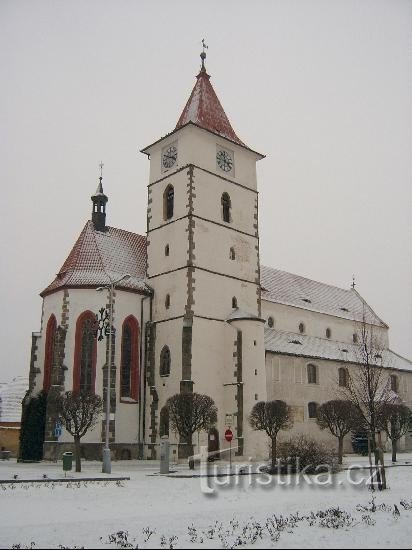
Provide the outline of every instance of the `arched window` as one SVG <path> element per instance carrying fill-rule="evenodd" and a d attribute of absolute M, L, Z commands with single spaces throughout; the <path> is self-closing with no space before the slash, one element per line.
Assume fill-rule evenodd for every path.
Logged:
<path fill-rule="evenodd" d="M 232 299 L 232 308 L 235 309 L 238 307 L 237 300 L 236 296 L 235 298 L 234 296 Z"/>
<path fill-rule="evenodd" d="M 310 402 L 308 405 L 308 415 L 309 419 L 316 419 L 317 417 L 318 408 L 318 404 L 315 402 Z"/>
<path fill-rule="evenodd" d="M 339 386 L 342 387 L 348 387 L 348 371 L 347 369 L 342 367 L 343 368 L 339 368 Z"/>
<path fill-rule="evenodd" d="M 139 337 L 140 333 L 139 328 L 139 324 L 134 316 L 128 316 L 123 323 L 122 332 L 121 357 L 120 382 L 120 396 L 130 398 L 138 402 L 139 394 Z"/>
<path fill-rule="evenodd" d="M 45 355 L 44 366 L 43 389 L 45 391 L 49 391 L 51 386 L 52 370 L 54 359 L 55 340 L 56 336 L 57 324 L 55 316 L 51 315 L 47 324 L 46 332 Z"/>
<path fill-rule="evenodd" d="M 398 378 L 396 375 L 391 375 L 390 378 L 390 384 L 391 390 L 397 393 L 399 389 Z"/>
<path fill-rule="evenodd" d="M 326 328 L 326 333 L 325 331 L 326 337 L 326 338 L 330 339 L 332 334 L 332 333 L 330 328 Z"/>
<path fill-rule="evenodd" d="M 167 407 L 166 406 L 161 409 L 160 414 L 160 418 L 159 433 L 160 437 L 167 436 L 169 436 L 169 411 Z"/>
<path fill-rule="evenodd" d="M 274 326 L 274 318 L 271 316 L 269 316 L 267 322 L 269 328 L 273 328 Z"/>
<path fill-rule="evenodd" d="M 231 202 L 229 194 L 225 192 L 226 193 L 223 193 L 221 198 L 222 210 L 222 217 L 223 221 L 229 223 L 231 220 Z"/>
<path fill-rule="evenodd" d="M 231 260 L 235 260 L 236 258 L 235 250 L 234 247 L 231 247 L 230 250 L 230 258 Z"/>
<path fill-rule="evenodd" d="M 83 392 L 94 393 L 95 389 L 96 363 L 96 355 L 97 345 L 94 330 L 95 316 L 91 311 L 87 311 L 79 316 L 76 325 L 75 348 L 73 378 L 73 391 L 78 391 Z"/>
<path fill-rule="evenodd" d="M 167 294 L 165 300 L 165 308 L 168 309 L 170 308 L 170 294 Z"/>
<path fill-rule="evenodd" d="M 168 346 L 164 346 L 162 349 L 160 356 L 160 376 L 168 376 L 170 375 L 171 367 L 171 360 L 170 351 Z"/>
<path fill-rule="evenodd" d="M 299 325 L 299 331 L 302 335 L 305 331 L 305 326 L 303 322 L 302 321 Z"/>
<path fill-rule="evenodd" d="M 168 220 L 172 218 L 174 213 L 174 189 L 172 185 L 168 185 L 165 190 L 163 198 L 164 202 L 164 220 Z"/>
<path fill-rule="evenodd" d="M 310 364 L 308 365 L 307 366 L 307 370 L 308 384 L 317 384 L 318 382 L 318 370 L 316 365 Z"/>

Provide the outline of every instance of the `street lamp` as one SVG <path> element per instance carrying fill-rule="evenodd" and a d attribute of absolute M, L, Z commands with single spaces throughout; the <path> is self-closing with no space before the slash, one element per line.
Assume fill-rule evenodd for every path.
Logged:
<path fill-rule="evenodd" d="M 109 304 L 108 327 L 108 336 L 109 340 L 108 353 L 107 376 L 106 406 L 105 417 L 105 445 L 103 451 L 103 456 L 102 473 L 111 474 L 111 456 L 109 442 L 110 407 L 111 403 L 111 369 L 112 355 L 113 313 L 113 298 L 115 287 L 116 285 L 125 280 L 130 279 L 131 275 L 125 274 L 120 278 L 110 283 L 109 285 L 98 287 L 95 291 L 109 290 Z"/>

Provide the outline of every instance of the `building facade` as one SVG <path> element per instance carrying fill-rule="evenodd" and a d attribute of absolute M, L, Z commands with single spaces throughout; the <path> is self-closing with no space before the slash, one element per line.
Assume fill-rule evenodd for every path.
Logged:
<path fill-rule="evenodd" d="M 117 458 L 157 458 L 160 436 L 168 434 L 175 445 L 179 442 L 175 434 L 169 433 L 166 400 L 175 393 L 196 392 L 212 396 L 219 410 L 217 424 L 208 434 L 202 434 L 198 442 L 223 451 L 227 416 L 231 416 L 238 458 L 261 458 L 267 455 L 267 438 L 249 427 L 248 415 L 256 402 L 284 398 L 295 412 L 295 431 L 325 438 L 317 429 L 313 416 L 315 406 L 336 396 L 343 368 L 356 368 L 356 326 L 364 320 L 377 333 L 384 344 L 388 375 L 398 377 L 397 391 L 404 402 L 412 402 L 412 363 L 389 351 L 388 327 L 353 288 L 344 290 L 260 265 L 259 252 L 259 225 L 256 163 L 265 157 L 249 147 L 237 137 L 210 83 L 203 57 L 196 83 L 173 132 L 141 150 L 150 160 L 146 237 L 106 225 L 107 196 L 103 193 L 102 178 L 92 199 L 92 214 L 56 278 L 42 293 L 43 303 L 40 333 L 33 333 L 29 390 L 26 401 L 43 390 L 49 396 L 44 449 L 46 458 L 57 458 L 72 439 L 58 429 L 52 396 L 68 390 L 94 391 L 104 396 L 110 383 L 111 408 L 110 427 L 111 448 Z M 95 313 L 110 306 L 108 285 L 125 277 L 116 287 L 113 306 L 112 358 L 109 354 L 108 338 L 100 342 L 95 337 Z M 100 458 L 105 424 L 104 418 L 83 440 L 84 457 Z M 185 456 L 184 446 L 179 447 L 180 458 Z M 111 381 L 106 375 L 111 360 Z"/>

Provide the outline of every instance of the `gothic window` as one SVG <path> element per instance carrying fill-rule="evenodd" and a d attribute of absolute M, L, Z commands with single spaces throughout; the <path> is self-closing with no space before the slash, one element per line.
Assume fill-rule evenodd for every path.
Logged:
<path fill-rule="evenodd" d="M 238 307 L 237 300 L 236 296 L 235 298 L 234 296 L 232 299 L 232 308 L 235 309 Z"/>
<path fill-rule="evenodd" d="M 328 327 L 326 330 L 326 338 L 330 339 L 332 334 L 331 331 L 330 327 L 329 329 Z"/>
<path fill-rule="evenodd" d="M 168 220 L 172 218 L 174 213 L 174 189 L 172 185 L 168 185 L 164 193 L 164 220 Z"/>
<path fill-rule="evenodd" d="M 96 341 L 94 331 L 95 316 L 91 311 L 86 311 L 77 319 L 76 327 L 74 368 L 73 387 L 73 391 L 78 391 L 83 392 L 94 393 L 95 389 L 96 361 Z"/>
<path fill-rule="evenodd" d="M 346 368 L 339 368 L 339 386 L 342 387 L 348 387 L 348 372 Z"/>
<path fill-rule="evenodd" d="M 229 223 L 231 220 L 231 202 L 229 194 L 225 192 L 226 193 L 223 193 L 221 198 L 222 210 L 222 217 L 223 221 Z"/>
<path fill-rule="evenodd" d="M 399 388 L 398 381 L 398 377 L 395 375 L 391 375 L 390 378 L 390 382 L 391 390 L 397 393 Z"/>
<path fill-rule="evenodd" d="M 169 436 L 169 411 L 167 407 L 166 406 L 161 409 L 160 414 L 160 420 L 159 433 L 160 437 L 167 436 Z"/>
<path fill-rule="evenodd" d="M 121 397 L 126 397 L 138 401 L 139 377 L 139 326 L 137 321 L 133 316 L 129 316 L 124 322 L 122 332 L 121 355 L 120 385 Z"/>
<path fill-rule="evenodd" d="M 305 331 L 305 326 L 303 322 L 302 321 L 299 325 L 299 331 L 302 335 Z"/>
<path fill-rule="evenodd" d="M 231 260 L 235 260 L 236 258 L 235 250 L 234 247 L 231 247 L 230 250 L 230 258 Z"/>
<path fill-rule="evenodd" d="M 318 404 L 315 402 L 310 402 L 308 405 L 308 415 L 309 419 L 316 419 L 317 417 L 318 408 Z"/>
<path fill-rule="evenodd" d="M 54 315 L 51 315 L 47 324 L 46 332 L 45 355 L 44 367 L 43 388 L 44 391 L 49 391 L 51 386 L 52 370 L 53 365 L 54 361 L 54 352 L 56 335 L 57 325 L 56 319 Z"/>
<path fill-rule="evenodd" d="M 269 328 L 273 328 L 274 326 L 274 318 L 271 316 L 269 316 L 267 322 Z"/>
<path fill-rule="evenodd" d="M 170 351 L 168 346 L 164 346 L 161 352 L 160 357 L 160 376 L 168 376 L 170 375 L 171 367 L 171 362 Z"/>
<path fill-rule="evenodd" d="M 310 364 L 308 365 L 307 366 L 307 370 L 308 384 L 317 384 L 318 382 L 318 370 L 316 365 Z"/>

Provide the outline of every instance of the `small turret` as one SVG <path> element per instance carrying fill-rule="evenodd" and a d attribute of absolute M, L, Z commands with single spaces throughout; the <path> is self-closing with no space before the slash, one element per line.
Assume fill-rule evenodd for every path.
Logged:
<path fill-rule="evenodd" d="M 106 205 L 108 201 L 108 197 L 104 194 L 103 190 L 102 181 L 102 176 L 103 162 L 99 165 L 101 170 L 101 175 L 99 179 L 99 183 L 95 194 L 91 198 L 93 203 L 92 220 L 95 230 L 100 231 L 107 231 L 106 222 Z"/>

